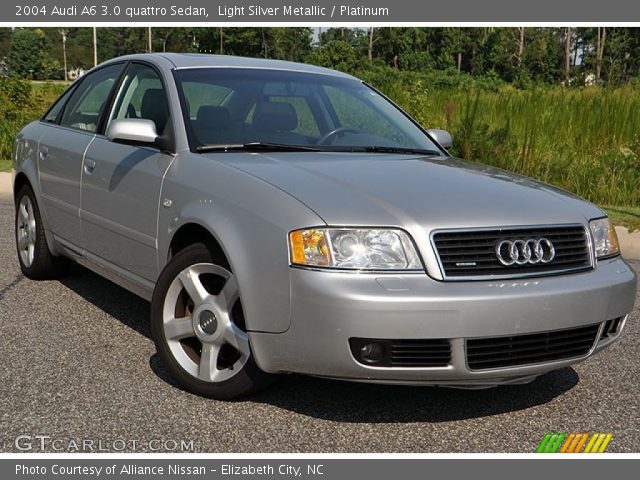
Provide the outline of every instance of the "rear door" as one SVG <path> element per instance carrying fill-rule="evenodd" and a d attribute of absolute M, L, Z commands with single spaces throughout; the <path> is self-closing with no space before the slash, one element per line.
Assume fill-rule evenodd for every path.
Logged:
<path fill-rule="evenodd" d="M 141 63 L 131 63 L 123 79 L 104 128 L 91 143 L 86 153 L 82 170 L 82 197 L 81 212 L 83 235 L 83 247 L 89 252 L 146 280 L 155 281 L 158 274 L 157 249 L 157 222 L 162 180 L 174 156 L 151 146 L 134 146 L 109 141 L 104 134 L 110 120 L 128 118 L 146 118 L 154 121 L 159 135 L 171 131 L 169 106 L 166 90 L 161 76 L 152 66 Z"/>
<path fill-rule="evenodd" d="M 38 163 L 42 204 L 45 210 L 49 227 L 55 235 L 74 245 L 79 245 L 81 236 L 79 211 L 80 205 L 80 185 L 83 156 L 87 148 L 95 136 L 101 114 L 105 108 L 111 91 L 123 69 L 123 63 L 104 67 L 87 75 L 74 89 L 69 91 L 50 111 L 43 120 L 43 134 L 39 141 Z"/>

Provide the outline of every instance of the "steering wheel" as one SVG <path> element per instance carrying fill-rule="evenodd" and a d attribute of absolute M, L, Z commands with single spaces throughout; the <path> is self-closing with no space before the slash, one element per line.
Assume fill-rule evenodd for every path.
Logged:
<path fill-rule="evenodd" d="M 336 137 L 348 133 L 362 133 L 362 130 L 354 127 L 338 127 L 324 135 L 318 140 L 317 145 L 330 145 L 332 140 Z"/>

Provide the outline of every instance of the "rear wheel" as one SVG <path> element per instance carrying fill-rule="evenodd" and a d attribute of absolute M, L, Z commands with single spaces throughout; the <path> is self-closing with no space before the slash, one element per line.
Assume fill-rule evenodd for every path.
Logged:
<path fill-rule="evenodd" d="M 173 377 L 182 388 L 198 395 L 220 399 L 231 399 L 255 392 L 269 385 L 275 378 L 259 369 L 252 357 L 249 338 L 244 322 L 237 281 L 225 261 L 221 259 L 214 260 L 204 244 L 195 244 L 179 252 L 168 264 L 158 279 L 151 304 L 151 328 L 157 350 Z"/>
<path fill-rule="evenodd" d="M 46 239 L 40 212 L 33 191 L 29 186 L 25 185 L 20 190 L 16 198 L 15 209 L 15 234 L 18 257 L 21 270 L 25 276 L 31 279 L 49 279 L 56 278 L 65 273 L 70 261 L 66 258 L 53 255 L 49 249 Z"/>

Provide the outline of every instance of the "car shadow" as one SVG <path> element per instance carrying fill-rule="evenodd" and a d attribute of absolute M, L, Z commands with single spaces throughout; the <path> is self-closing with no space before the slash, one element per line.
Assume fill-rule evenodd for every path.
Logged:
<path fill-rule="evenodd" d="M 151 335 L 149 323 L 149 314 L 150 304 L 146 301 L 125 289 L 79 265 L 74 263 L 69 274 L 60 280 L 63 285 L 76 293 L 95 306 L 138 333 L 150 339 Z"/>
<path fill-rule="evenodd" d="M 252 397 L 251 401 L 273 405 L 303 415 L 324 420 L 354 423 L 408 423 L 425 422 L 436 423 L 477 418 L 513 412 L 545 404 L 575 387 L 580 379 L 574 368 L 568 367 L 548 373 L 525 385 L 511 385 L 479 390 L 468 390 L 422 386 L 396 386 L 347 382 L 294 375 L 288 376 L 272 388 Z"/>
<path fill-rule="evenodd" d="M 580 379 L 574 368 L 568 367 L 545 374 L 529 384 L 504 386 L 481 390 L 467 390 L 433 387 L 396 386 L 346 382 L 299 375 L 285 375 L 272 387 L 249 398 L 238 401 L 266 404 L 295 413 L 317 419 L 353 423 L 389 423 L 444 422 L 492 416 L 521 410 L 545 404 L 575 387 Z M 149 303 L 98 275 L 78 266 L 74 266 L 73 274 L 61 280 L 64 285 L 131 329 L 150 339 L 149 319 Z M 157 352 L 149 358 L 149 366 L 156 376 L 173 387 L 179 388 L 171 378 Z"/>

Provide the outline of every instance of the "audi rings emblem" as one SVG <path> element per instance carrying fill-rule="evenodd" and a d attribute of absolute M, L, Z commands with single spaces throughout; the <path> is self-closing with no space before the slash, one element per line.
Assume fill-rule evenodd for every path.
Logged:
<path fill-rule="evenodd" d="M 530 238 L 528 239 L 502 240 L 497 245 L 495 251 L 498 260 L 505 266 L 531 264 L 529 265 L 546 264 L 552 261 L 555 257 L 555 249 L 551 241 L 546 238 Z"/>

